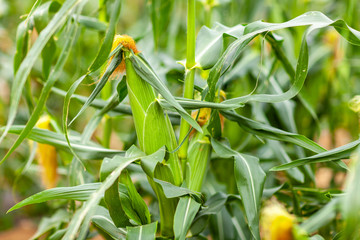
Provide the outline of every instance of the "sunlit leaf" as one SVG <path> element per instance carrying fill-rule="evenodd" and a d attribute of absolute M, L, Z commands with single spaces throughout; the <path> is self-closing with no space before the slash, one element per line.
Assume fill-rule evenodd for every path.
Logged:
<path fill-rule="evenodd" d="M 126 238 L 128 240 L 151 240 L 155 239 L 156 232 L 157 228 L 157 222 L 155 222 L 148 224 L 135 227 L 127 227 L 127 233 L 128 231 Z"/>

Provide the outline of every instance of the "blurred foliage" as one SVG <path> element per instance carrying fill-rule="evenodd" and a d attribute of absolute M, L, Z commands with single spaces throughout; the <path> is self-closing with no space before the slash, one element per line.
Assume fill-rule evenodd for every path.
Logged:
<path fill-rule="evenodd" d="M 332 27 L 314 31 L 309 38 L 309 72 L 304 86 L 298 96 L 284 103 L 251 103 L 237 110 L 238 114 L 287 131 L 301 134 L 317 142 L 326 149 L 338 147 L 357 139 L 359 132 L 359 115 L 350 109 L 348 103 L 355 96 L 360 94 L 360 47 L 348 44 Z M 246 131 L 233 121 L 225 120 L 223 128 L 223 137 L 227 138 L 232 149 L 258 157 L 266 174 L 265 191 L 275 190 L 270 196 L 263 195 L 264 200 L 273 195 L 301 220 L 307 220 L 325 206 L 332 204 L 331 196 L 342 192 L 344 188 L 345 170 L 335 163 L 319 163 L 300 168 L 299 173 L 268 171 L 272 167 L 284 163 L 281 158 L 292 160 L 309 156 L 310 152 L 288 143 L 271 142 Z M 186 58 L 186 0 L 133 0 L 123 2 L 116 33 L 131 35 L 137 42 L 137 47 L 146 57 L 161 79 L 166 79 L 168 88 L 177 96 L 182 95 L 184 68 L 175 62 Z M 332 19 L 343 19 L 354 29 L 360 30 L 360 3 L 355 0 L 313 0 L 197 0 L 196 27 L 198 33 L 203 25 L 210 28 L 219 23 L 229 27 L 261 20 L 277 23 L 287 21 L 309 11 L 320 11 Z M 249 94 L 257 86 L 274 86 L 267 77 L 272 74 L 277 80 L 276 87 L 268 89 L 269 93 L 289 89 L 289 74 L 275 58 L 274 47 L 266 40 L 272 37 L 279 42 L 289 62 L 295 66 L 305 27 L 277 31 L 275 36 L 265 33 L 251 42 L 233 68 L 222 80 L 227 99 Z M 10 214 L 4 214 L 8 209 L 20 200 L 44 189 L 40 179 L 41 170 L 28 141 L 24 141 L 8 161 L 0 166 L 0 231 L 14 228 L 21 219 L 28 218 L 37 223 L 41 217 L 67 218 L 67 214 L 58 212 L 59 207 L 67 206 L 72 211 L 75 207 L 66 205 L 67 200 L 58 200 L 27 206 Z M 82 15 L 100 19 L 98 25 L 83 21 L 72 50 L 55 85 L 59 93 L 52 92 L 46 103 L 46 111 L 52 118 L 52 130 L 62 134 L 61 126 L 63 97 L 59 92 L 68 90 L 75 80 L 85 73 L 97 55 L 108 24 L 111 8 L 99 8 L 99 1 L 91 0 L 85 5 Z M 0 0 L 0 126 L 6 125 L 9 111 L 10 87 L 14 77 L 14 56 L 16 49 L 16 29 L 30 11 L 34 1 Z M 44 68 L 53 66 L 65 43 L 65 27 L 54 34 L 52 46 L 47 45 L 52 55 L 49 62 L 37 59 L 31 72 L 26 89 L 32 92 L 22 94 L 32 96 L 30 100 L 25 97 L 21 99 L 14 125 L 24 125 L 31 114 L 31 105 L 38 100 L 47 74 Z M 111 116 L 111 125 L 102 120 L 91 140 L 105 146 L 103 136 L 107 126 L 112 130 L 109 145 L 111 149 L 126 150 L 137 141 L 134 124 L 130 115 L 109 112 L 105 118 Z M 233 162 L 220 154 L 214 154 L 209 165 L 209 172 L 202 190 L 205 195 L 214 197 L 215 192 L 238 193 L 234 179 Z M 250 236 L 243 214 L 238 214 L 240 206 L 222 196 L 221 201 L 231 202 L 209 221 L 211 227 L 223 220 L 225 239 L 233 239 L 235 233 L 225 229 L 235 221 L 246 229 L 245 236 Z M 137 188 L 149 206 L 151 212 L 158 207 L 154 202 L 154 194 L 146 180 L 146 176 L 136 166 L 129 170 Z M 69 186 L 73 180 L 67 177 L 73 155 L 66 151 L 58 151 L 59 177 L 58 186 Z M 326 239 L 332 239 L 342 228 L 334 216 L 326 223 L 314 229 Z M 86 78 L 75 94 L 89 96 L 105 69 L 100 69 L 92 77 Z M 83 132 L 85 125 L 95 113 L 95 109 L 88 109 L 72 126 L 70 133 L 79 138 L 79 132 Z M 99 181 L 100 162 L 89 160 L 87 164 L 83 182 Z M 195 80 L 197 86 L 204 87 L 210 70 L 197 70 Z M 14 135 L 10 135 L 0 145 L 0 157 L 4 156 L 15 139 Z M 72 100 L 68 119 L 75 118 L 84 102 Z M 42 27 L 35 22 L 35 28 L 29 32 L 28 45 L 33 45 Z M 119 78 L 108 82 L 110 92 L 116 90 Z M 217 228 L 209 227 L 204 233 L 218 235 Z M 304 174 L 305 181 L 299 181 L 295 174 Z M 320 175 L 320 169 L 326 169 L 327 175 Z M 49 18 L 54 17 L 55 11 L 49 10 Z M 235 40 L 228 38 L 225 47 Z M 294 115 L 289 118 L 283 116 L 290 112 Z M 111 94 L 104 94 L 103 99 L 108 99 Z M 214 199 L 210 198 L 206 203 L 211 204 Z M 284 150 L 284 154 L 277 152 L 280 148 Z M 152 219 L 160 219 L 153 213 Z M 61 228 L 61 223 L 53 228 Z M 199 226 L 203 219 L 199 217 Z M 315 177 L 308 173 L 315 172 Z M 358 173 L 358 163 L 355 167 Z"/>

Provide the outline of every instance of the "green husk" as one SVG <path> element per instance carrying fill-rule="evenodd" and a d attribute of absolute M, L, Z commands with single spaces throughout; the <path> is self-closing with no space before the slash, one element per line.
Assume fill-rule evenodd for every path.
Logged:
<path fill-rule="evenodd" d="M 153 88 L 137 74 L 129 58 L 132 53 L 130 51 L 124 50 L 126 69 L 126 76 L 131 108 L 133 112 L 133 116 L 136 130 L 140 147 L 146 154 L 150 154 L 165 146 L 170 152 L 176 148 L 176 141 L 174 131 L 169 123 L 169 119 L 167 115 L 165 117 L 163 110 L 157 100 Z M 148 176 L 149 181 L 158 198 L 160 211 L 161 228 L 161 235 L 169 237 L 173 236 L 173 220 L 178 199 L 167 199 L 164 194 L 162 189 L 159 185 L 155 183 L 151 176 Z M 180 186 L 182 182 L 182 173 L 178 158 L 176 153 L 169 153 L 167 159 L 157 165 L 154 171 L 154 177 L 171 183 L 175 185 Z"/>
<path fill-rule="evenodd" d="M 191 140 L 190 145 L 188 151 L 188 156 L 186 172 L 186 181 L 189 189 L 195 191 L 200 191 L 206 171 L 206 170 L 211 153 L 211 144 L 207 136 L 198 132 Z"/>

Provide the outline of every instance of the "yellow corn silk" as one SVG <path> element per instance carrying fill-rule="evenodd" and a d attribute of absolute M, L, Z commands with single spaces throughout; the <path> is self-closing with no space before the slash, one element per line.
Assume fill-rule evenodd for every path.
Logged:
<path fill-rule="evenodd" d="M 264 208 L 261 214 L 261 218 L 260 222 L 262 239 L 267 240 L 293 240 L 297 239 L 294 236 L 293 231 L 295 224 L 295 217 L 287 212 L 283 206 L 276 202 L 272 202 Z"/>
<path fill-rule="evenodd" d="M 43 185 L 48 189 L 48 188 L 52 188 L 56 186 L 58 176 L 57 173 L 57 159 L 56 148 L 50 145 L 38 143 L 37 148 L 37 159 L 39 164 L 42 168 L 41 174 L 42 180 Z M 48 115 L 47 115 L 40 118 L 36 125 L 37 128 L 43 129 L 50 130 L 50 119 Z"/>
<path fill-rule="evenodd" d="M 124 34 L 125 35 L 116 35 L 114 38 L 112 46 L 111 52 L 116 49 L 116 47 L 120 45 L 121 44 L 124 48 L 129 49 L 131 49 L 135 54 L 139 52 L 136 47 L 135 41 L 129 36 Z M 122 73 L 124 72 L 126 67 L 125 64 L 125 60 L 123 57 L 122 61 L 116 69 L 113 74 L 118 75 L 116 74 Z M 111 56 L 109 63 L 112 60 L 113 56 Z"/>
<path fill-rule="evenodd" d="M 192 116 L 194 119 L 198 116 L 197 121 L 198 122 L 200 126 L 204 126 L 208 121 L 210 118 L 211 112 L 211 108 L 201 108 L 200 111 L 199 115 L 198 115 L 198 111 L 194 111 L 192 114 Z"/>
<path fill-rule="evenodd" d="M 211 108 L 201 108 L 198 116 L 198 110 L 193 112 L 191 114 L 194 119 L 196 119 L 196 117 L 198 117 L 197 120 L 198 124 L 202 127 L 206 124 L 207 124 L 210 118 L 211 114 Z M 220 101 L 221 102 L 225 100 L 226 98 L 226 93 L 222 90 L 221 90 L 218 96 Z M 223 129 L 224 125 L 224 118 L 220 113 L 221 128 Z M 192 131 L 195 132 L 195 131 L 196 130 Z"/>

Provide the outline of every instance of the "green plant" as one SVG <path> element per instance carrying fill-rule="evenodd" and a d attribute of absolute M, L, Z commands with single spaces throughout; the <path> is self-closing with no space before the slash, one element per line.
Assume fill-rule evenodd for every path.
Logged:
<path fill-rule="evenodd" d="M 319 121 L 316 112 L 310 103 L 312 99 L 301 92 L 310 69 L 308 44 L 315 49 L 316 34 L 326 27 L 332 27 L 351 44 L 360 46 L 360 33 L 341 20 L 333 21 L 320 12 L 309 12 L 282 23 L 253 22 L 246 25 L 239 24 L 231 28 L 217 23 L 212 29 L 203 26 L 196 37 L 196 7 L 206 14 L 206 25 L 210 25 L 215 1 L 187 1 L 187 18 L 186 59 L 183 63 L 184 71 L 173 64 L 174 60 L 163 52 L 170 49 L 171 44 L 177 44 L 176 37 L 162 38 L 161 30 L 170 28 L 171 24 L 169 12 L 177 1 L 149 0 L 154 47 L 149 44 L 143 49 L 128 36 L 115 34 L 120 17 L 122 0 L 99 1 L 96 12 L 87 13 L 85 0 L 67 0 L 62 3 L 55 1 L 36 1 L 32 9 L 17 29 L 17 50 L 14 61 L 15 74 L 12 88 L 8 122 L 2 129 L 1 142 L 9 133 L 19 135 L 0 163 L 4 162 L 26 138 L 40 143 L 54 146 L 57 150 L 66 152 L 62 163 L 68 176 L 66 186 L 48 189 L 31 196 L 12 207 L 9 212 L 28 205 L 56 199 L 65 199 L 69 215 L 57 212 L 51 217 L 61 222 L 39 231 L 37 237 L 45 233 L 49 239 L 87 239 L 98 233 L 107 239 L 152 239 L 156 238 L 181 239 L 189 238 L 203 239 L 210 234 L 215 239 L 260 239 L 260 218 L 263 201 L 275 195 L 299 220 L 290 223 L 288 239 L 311 239 L 351 237 L 357 239 L 360 233 L 348 233 L 357 227 L 352 219 L 358 219 L 340 204 L 357 198 L 353 176 L 349 181 L 349 194 L 337 190 L 324 192 L 315 187 L 313 163 L 329 163 L 337 170 L 348 168 L 340 159 L 348 158 L 359 145 L 359 140 L 328 151 L 309 138 L 298 132 L 296 121 L 312 118 L 314 123 Z M 86 40 L 84 28 L 95 30 L 102 40 L 95 59 L 84 68 L 72 69 L 70 75 L 62 76 L 77 46 Z M 52 123 L 54 131 L 36 128 L 36 124 L 42 114 L 56 115 L 55 111 L 45 105 L 51 93 L 64 97 L 61 129 L 54 115 Z M 22 93 L 31 115 L 25 125 L 14 125 Z M 90 106 L 97 109 L 80 133 L 70 129 Z M 81 83 L 92 80 L 100 76 L 89 98 L 74 94 Z M 117 132 L 128 134 L 123 150 L 110 149 L 111 135 Z M 31 92 L 32 77 L 36 77 L 43 86 L 37 100 Z M 66 92 L 54 86 L 63 78 L 69 78 L 71 83 Z M 294 101 L 307 113 L 297 119 Z M 292 41 L 299 58 L 294 58 L 286 45 Z M 344 218 L 327 229 L 329 221 L 337 222 L 337 211 L 343 211 Z M 135 129 L 124 119 L 116 119 L 131 114 Z M 30 42 L 30 32 L 36 30 L 39 34 L 35 42 Z M 103 133 L 98 139 L 91 139 L 96 129 L 102 129 Z M 278 179 L 274 171 L 285 171 L 285 180 Z M 79 111 L 71 102 L 72 98 L 83 104 Z M 42 60 L 40 74 L 35 63 L 41 55 Z M 139 42 L 150 39 L 141 33 L 138 37 Z M 177 80 L 179 75 L 185 78 L 183 86 Z M 294 29 L 293 37 L 288 35 L 288 28 Z M 125 126 L 124 130 L 115 129 L 116 124 Z M 261 233 L 264 239 L 271 239 L 266 232 Z M 183 98 L 177 95 L 178 87 L 183 93 Z M 192 117 L 191 110 L 199 109 Z M 254 66 L 260 61 L 260 70 Z M 308 26 L 305 31 L 297 27 Z M 75 115 L 70 122 L 69 115 Z M 305 89 L 311 88 L 311 82 Z M 218 1 L 223 4 L 229 1 Z"/>

